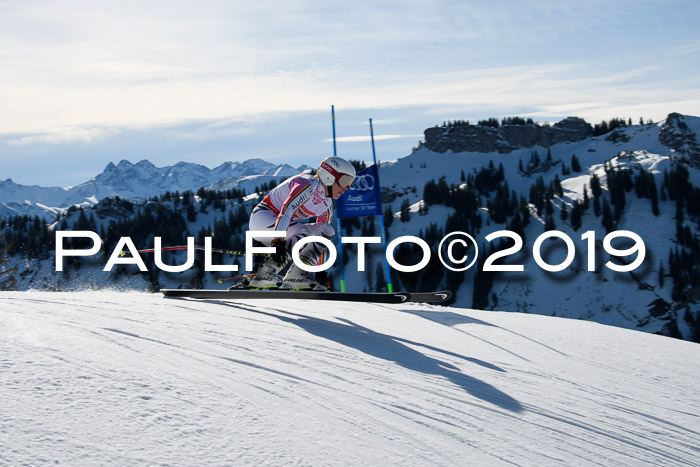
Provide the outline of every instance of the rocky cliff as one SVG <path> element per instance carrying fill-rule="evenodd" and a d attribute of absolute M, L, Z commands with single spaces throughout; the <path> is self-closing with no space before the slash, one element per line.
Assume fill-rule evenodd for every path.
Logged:
<path fill-rule="evenodd" d="M 488 153 L 492 152 L 509 153 L 517 149 L 526 148 L 536 146 L 548 147 L 558 143 L 583 140 L 591 135 L 593 131 L 592 126 L 582 119 L 574 117 L 570 117 L 550 126 L 542 126 L 534 124 L 514 125 L 506 125 L 496 128 L 488 126 L 468 124 L 448 127 L 434 127 L 424 130 L 425 140 L 424 146 L 431 151 L 443 153 L 449 150 L 453 152 L 477 152 Z"/>
<path fill-rule="evenodd" d="M 659 131 L 659 141 L 666 146 L 687 157 L 691 163 L 696 166 L 700 166 L 700 146 L 697 140 L 697 135 L 700 128 L 695 127 L 697 124 L 694 119 L 689 120 L 684 116 L 678 113 L 670 113 Z"/>

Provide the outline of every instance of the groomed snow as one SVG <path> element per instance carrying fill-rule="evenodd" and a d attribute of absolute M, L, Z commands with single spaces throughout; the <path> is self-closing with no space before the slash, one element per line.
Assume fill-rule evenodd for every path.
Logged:
<path fill-rule="evenodd" d="M 542 316 L 417 305 L 367 305 L 297 301 L 201 301 L 162 298 L 159 294 L 106 292 L 0 292 L 0 464 L 7 465 L 391 465 L 591 465 L 700 465 L 700 346 L 689 342 L 587 322 Z"/>

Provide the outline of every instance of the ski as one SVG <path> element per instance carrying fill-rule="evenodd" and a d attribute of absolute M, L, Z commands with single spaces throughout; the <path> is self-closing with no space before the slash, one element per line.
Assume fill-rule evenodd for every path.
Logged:
<path fill-rule="evenodd" d="M 404 303 L 408 302 L 431 303 L 437 303 L 447 300 L 452 296 L 452 292 L 446 291 L 413 294 L 406 292 L 382 293 L 365 293 L 313 291 L 267 290 L 234 289 L 226 290 L 176 289 L 160 289 L 164 296 L 171 298 L 187 298 L 220 300 L 243 299 L 303 299 L 333 301 L 366 302 L 371 303 Z"/>
<path fill-rule="evenodd" d="M 438 303 L 450 300 L 452 297 L 452 292 L 448 290 L 443 291 L 429 292 L 421 292 L 417 293 L 411 292 L 410 295 L 411 297 L 409 301 L 419 303 Z"/>
<path fill-rule="evenodd" d="M 348 293 L 317 291 L 266 290 L 235 289 L 227 290 L 174 289 L 160 289 L 165 297 L 225 300 L 236 299 L 303 299 L 337 301 L 369 302 L 380 303 L 403 303 L 409 301 L 411 295 L 407 293 Z"/>

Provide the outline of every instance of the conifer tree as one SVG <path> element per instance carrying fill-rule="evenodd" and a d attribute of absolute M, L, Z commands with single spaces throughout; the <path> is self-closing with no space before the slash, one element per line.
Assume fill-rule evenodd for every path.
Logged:
<path fill-rule="evenodd" d="M 601 219 L 602 224 L 608 233 L 612 232 L 615 228 L 614 223 L 612 210 L 609 203 L 606 198 L 603 198 L 602 215 L 602 221 Z"/>
<path fill-rule="evenodd" d="M 385 227 L 388 231 L 389 228 L 392 224 L 394 219 L 393 214 L 393 213 L 390 206 L 388 206 L 384 211 L 383 215 L 384 217 L 384 221 Z"/>
<path fill-rule="evenodd" d="M 582 216 L 583 206 L 580 202 L 576 202 L 573 207 L 571 211 L 571 216 L 570 214 L 572 228 L 576 231 L 581 227 L 582 223 Z"/>
<path fill-rule="evenodd" d="M 562 204 L 562 207 L 560 216 L 562 221 L 566 221 L 567 220 L 569 216 L 569 213 L 566 203 Z"/>
<path fill-rule="evenodd" d="M 400 221 L 405 223 L 410 221 L 410 203 L 408 199 L 406 197 L 402 203 L 400 213 Z"/>
<path fill-rule="evenodd" d="M 580 162 L 576 155 L 574 155 L 576 154 L 572 155 L 571 164 L 571 168 L 574 172 L 579 173 L 580 173 L 582 169 L 580 163 Z"/>
<path fill-rule="evenodd" d="M 15 290 L 17 283 L 15 275 L 17 268 L 17 266 L 7 269 L 6 266 L 9 261 L 8 253 L 9 245 L 4 242 L 5 234 L 1 234 L 0 238 L 0 290 L 4 291 L 11 290 Z"/>

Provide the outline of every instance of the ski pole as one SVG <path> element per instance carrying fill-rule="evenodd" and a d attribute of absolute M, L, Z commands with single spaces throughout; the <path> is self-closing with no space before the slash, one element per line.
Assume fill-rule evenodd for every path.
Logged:
<path fill-rule="evenodd" d="M 245 252 L 232 250 L 226 250 L 214 248 L 209 250 L 213 253 L 217 253 L 233 255 L 240 256 L 244 256 L 247 254 Z M 188 246 L 173 246 L 169 247 L 164 247 L 159 250 L 164 251 L 184 250 L 188 248 Z M 146 253 L 152 253 L 156 251 L 155 249 L 146 249 L 142 250 L 138 250 L 137 253 L 141 254 Z M 197 250 L 207 250 L 203 247 L 195 244 L 194 249 Z M 257 256 L 267 256 L 263 253 L 252 253 L 252 255 Z M 125 256 L 128 252 L 123 250 L 120 252 L 120 256 Z"/>
<path fill-rule="evenodd" d="M 227 278 L 218 278 L 217 281 L 220 284 L 224 282 L 229 281 L 237 280 L 247 278 L 251 278 L 255 276 L 254 272 L 253 274 L 246 274 L 238 276 Z"/>

